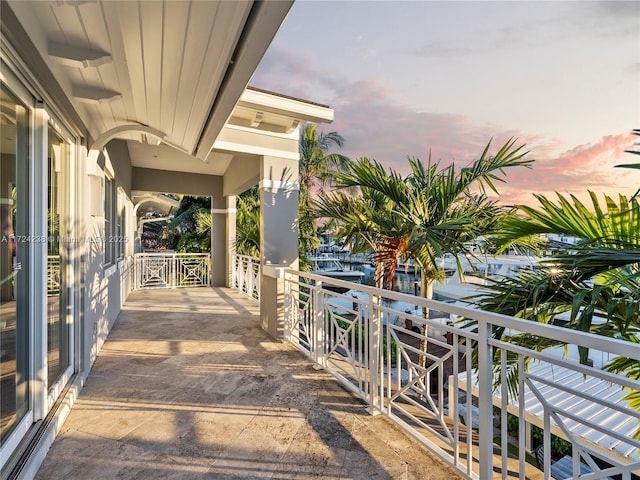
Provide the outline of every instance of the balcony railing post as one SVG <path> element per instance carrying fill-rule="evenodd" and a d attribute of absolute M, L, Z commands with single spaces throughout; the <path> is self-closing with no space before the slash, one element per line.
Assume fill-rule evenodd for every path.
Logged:
<path fill-rule="evenodd" d="M 313 287 L 313 302 L 312 331 L 315 332 L 313 344 L 311 347 L 313 357 L 318 364 L 324 367 L 325 365 L 325 344 L 326 340 L 324 306 L 324 296 L 322 292 L 322 282 L 318 281 Z"/>
<path fill-rule="evenodd" d="M 245 257 L 243 256 L 239 258 L 238 269 L 238 278 L 239 276 L 238 285 L 238 289 L 240 292 L 244 292 L 245 278 L 245 270 L 244 272 L 245 264 Z"/>
<path fill-rule="evenodd" d="M 368 336 L 369 348 L 368 370 L 369 378 L 369 407 L 371 415 L 378 413 L 382 408 L 381 396 L 379 391 L 380 385 L 381 366 L 384 365 L 384 358 L 381 362 L 381 356 L 384 349 L 379 348 L 382 336 L 382 316 L 374 301 L 374 296 L 370 296 L 368 311 L 368 318 L 361 311 L 361 322 L 366 323 L 363 330 L 369 332 Z"/>
<path fill-rule="evenodd" d="M 170 267 L 171 273 L 169 278 L 173 288 L 179 286 L 178 277 L 178 261 L 179 263 L 178 257 L 174 254 L 173 254 L 170 259 Z"/>
<path fill-rule="evenodd" d="M 485 320 L 478 321 L 478 364 L 479 408 L 479 430 L 478 434 L 479 452 L 479 478 L 484 479 L 493 478 L 493 438 L 492 379 L 492 364 L 491 345 L 488 343 L 491 336 L 491 325 Z"/>
<path fill-rule="evenodd" d="M 247 283 L 248 287 L 247 290 L 247 294 L 251 299 L 253 296 L 253 290 L 254 286 L 253 275 L 253 262 L 251 257 L 248 257 L 247 262 Z"/>
<path fill-rule="evenodd" d="M 231 287 L 235 288 L 236 286 L 237 270 L 237 255 L 232 253 L 231 258 L 231 266 L 232 264 L 231 271 Z"/>
<path fill-rule="evenodd" d="M 291 315 L 295 314 L 291 304 L 292 301 L 291 296 L 291 278 L 289 274 L 285 271 L 284 278 L 284 317 L 283 334 L 285 342 L 292 342 L 291 333 L 291 326 L 294 320 Z"/>

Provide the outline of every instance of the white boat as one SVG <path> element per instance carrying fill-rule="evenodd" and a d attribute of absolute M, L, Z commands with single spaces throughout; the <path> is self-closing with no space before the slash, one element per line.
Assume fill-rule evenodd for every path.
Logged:
<path fill-rule="evenodd" d="M 312 274 L 330 277 L 334 279 L 355 282 L 360 282 L 365 273 L 361 271 L 355 270 L 347 270 L 338 259 L 330 254 L 321 254 L 317 256 L 311 257 L 310 260 L 314 262 L 314 266 L 311 272 Z"/>
<path fill-rule="evenodd" d="M 458 256 L 459 266 L 454 257 L 450 256 L 440 259 L 438 265 L 445 270 L 446 278 L 442 281 L 436 281 L 433 285 L 434 300 L 457 301 L 481 293 L 484 287 L 492 281 L 498 281 L 503 278 L 514 276 L 517 271 L 524 269 L 532 269 L 541 261 L 539 257 L 523 255 L 492 255 L 476 254 Z"/>

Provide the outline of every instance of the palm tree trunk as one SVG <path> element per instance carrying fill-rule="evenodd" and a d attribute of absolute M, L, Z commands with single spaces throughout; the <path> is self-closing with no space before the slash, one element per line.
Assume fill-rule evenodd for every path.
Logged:
<path fill-rule="evenodd" d="M 428 270 L 420 266 L 421 271 L 420 292 L 421 297 L 428 299 L 432 299 L 433 295 L 433 279 L 429 278 L 427 274 Z M 427 324 L 421 326 L 421 334 L 423 337 L 420 342 L 420 350 L 425 353 L 419 356 L 419 366 L 423 368 L 426 366 L 427 338 Z M 425 306 L 422 310 L 422 315 L 424 319 L 429 319 L 429 308 Z"/>
<path fill-rule="evenodd" d="M 376 288 L 383 289 L 384 287 L 384 266 L 383 262 L 379 261 L 376 261 L 376 263 L 374 275 L 374 279 Z"/>

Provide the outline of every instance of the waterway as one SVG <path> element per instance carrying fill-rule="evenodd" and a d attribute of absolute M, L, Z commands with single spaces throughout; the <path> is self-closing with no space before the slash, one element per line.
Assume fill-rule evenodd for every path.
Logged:
<path fill-rule="evenodd" d="M 412 295 L 419 296 L 419 289 L 420 275 L 416 273 L 406 273 L 396 271 L 394 279 L 394 291 Z M 345 269 L 361 271 L 365 274 L 360 283 L 369 286 L 375 286 L 375 269 L 367 264 L 350 264 L 344 263 Z M 401 312 L 411 312 L 417 316 L 421 316 L 419 309 L 413 303 L 401 301 L 393 301 L 387 306 L 394 310 Z M 357 284 L 354 284 L 354 288 L 344 294 L 363 301 L 368 301 L 368 294 L 358 290 Z M 348 309 L 353 307 L 349 301 L 344 299 L 334 299 L 335 303 Z M 447 314 L 433 310 L 430 313 L 430 317 L 436 317 L 447 316 Z M 436 295 L 434 299 L 439 300 Z M 395 319 L 390 320 L 395 322 Z"/>

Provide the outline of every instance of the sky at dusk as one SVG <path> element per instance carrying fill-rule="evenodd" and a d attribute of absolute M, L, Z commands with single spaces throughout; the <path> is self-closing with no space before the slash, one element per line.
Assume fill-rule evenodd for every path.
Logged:
<path fill-rule="evenodd" d="M 499 186 L 503 203 L 535 203 L 533 194 L 573 193 L 584 200 L 587 192 L 632 195 L 640 185 L 640 171 L 612 168 L 616 164 L 637 162 L 639 157 L 626 153 L 640 138 L 631 134 L 632 128 L 640 128 L 640 2 L 536 1 L 359 1 L 297 0 L 251 81 L 253 86 L 329 105 L 335 112 L 335 121 L 320 128 L 341 133 L 346 142 L 340 152 L 353 158 L 370 157 L 405 174 L 408 170 L 407 156 L 427 160 L 430 150 L 432 159 L 463 166 L 479 156 L 490 138 L 496 148 L 512 136 L 527 148 L 535 162 L 532 169 L 512 170 L 507 183 Z"/>

